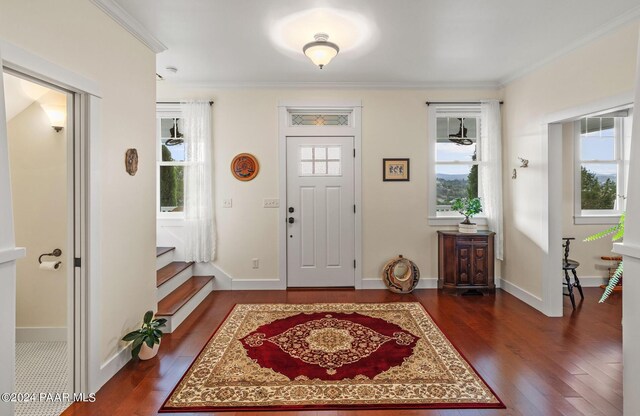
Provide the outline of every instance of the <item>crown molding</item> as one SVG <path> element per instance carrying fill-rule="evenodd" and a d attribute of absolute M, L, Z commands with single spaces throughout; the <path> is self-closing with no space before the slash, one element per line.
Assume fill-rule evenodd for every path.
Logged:
<path fill-rule="evenodd" d="M 156 54 L 167 50 L 167 46 L 151 34 L 149 30 L 142 25 L 139 21 L 132 16 L 121 6 L 113 0 L 90 0 L 94 5 L 100 9 L 110 17 L 117 23 L 140 41 Z"/>
<path fill-rule="evenodd" d="M 531 73 L 564 56 L 598 39 L 635 20 L 640 18 L 640 5 L 619 16 L 593 31 L 586 36 L 575 41 L 569 44 L 558 51 L 547 57 L 538 61 L 532 65 L 517 71 L 501 79 L 498 83 L 498 87 L 504 87 L 508 84 Z"/>
<path fill-rule="evenodd" d="M 399 82 L 183 82 L 182 81 L 164 81 L 159 87 L 166 85 L 182 88 L 211 89 L 243 89 L 247 88 L 258 89 L 390 89 L 436 90 L 441 89 L 474 89 L 497 90 L 499 86 L 498 82 L 493 81 L 489 82 L 459 82 L 457 83 L 449 82 L 411 83 Z"/>

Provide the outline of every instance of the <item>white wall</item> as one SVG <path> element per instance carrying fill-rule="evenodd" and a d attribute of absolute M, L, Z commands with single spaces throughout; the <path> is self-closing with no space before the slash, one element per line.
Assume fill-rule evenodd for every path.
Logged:
<path fill-rule="evenodd" d="M 90 2 L 78 0 L 62 0 L 58 1 L 36 0 L 26 2 L 0 0 L 0 37 L 42 58 L 96 82 L 103 94 L 100 109 L 100 160 L 101 218 L 101 270 L 93 271 L 100 274 L 100 351 L 90 351 L 100 356 L 100 362 L 106 362 L 124 346 L 119 339 L 140 322 L 144 311 L 155 308 L 155 128 L 155 57 L 153 53 Z M 140 158 L 138 175 L 131 177 L 124 171 L 124 156 L 126 148 L 137 147 Z"/>
<path fill-rule="evenodd" d="M 8 122 L 8 136 L 16 245 L 27 249 L 27 257 L 17 261 L 16 281 L 17 289 L 16 328 L 67 328 L 67 274 L 70 266 L 67 261 L 69 257 L 68 243 L 67 144 L 67 129 L 56 133 L 40 103 L 36 101 Z M 50 252 L 59 247 L 64 252 L 61 258 L 47 257 L 42 260 L 48 261 L 63 260 L 62 266 L 57 271 L 44 271 L 39 269 L 38 256 Z M 47 102 L 53 101 L 66 108 L 66 100 L 63 94 L 52 92 L 47 95 Z M 62 330 L 62 337 L 66 340 L 66 332 Z"/>
<path fill-rule="evenodd" d="M 181 87 L 164 82 L 158 86 L 158 101 L 170 101 L 181 99 L 213 99 L 213 135 L 215 203 L 218 233 L 218 254 L 214 264 L 236 280 L 278 279 L 278 209 L 262 208 L 263 199 L 281 197 L 278 187 L 278 102 L 290 100 L 315 100 L 362 101 L 362 113 L 363 279 L 380 279 L 381 268 L 388 259 L 401 254 L 415 261 L 424 279 L 437 277 L 437 228 L 428 225 L 427 176 L 428 145 L 426 100 L 474 100 L 497 97 L 497 90 L 311 90 L 289 89 L 222 89 Z M 254 154 L 260 162 L 260 173 L 252 182 L 240 182 L 232 177 L 229 166 L 233 157 L 242 151 Z M 390 157 L 411 157 L 411 182 L 382 182 L 382 159 Z M 161 228 L 158 233 L 159 243 L 179 242 L 180 228 Z M 233 199 L 233 208 L 222 208 L 222 199 Z M 260 269 L 252 269 L 251 258 L 260 258 Z"/>
<path fill-rule="evenodd" d="M 505 180 L 504 189 L 505 217 L 505 260 L 503 264 L 503 279 L 534 296 L 542 297 L 543 256 L 548 252 L 547 223 L 548 208 L 546 204 L 549 187 L 540 179 L 546 177 L 548 166 L 546 123 L 547 115 L 633 91 L 638 35 L 638 21 L 635 21 L 584 46 L 506 85 L 504 89 L 503 128 L 505 178 L 516 165 L 518 155 L 530 160 L 529 169 L 520 169 L 517 180 Z"/>

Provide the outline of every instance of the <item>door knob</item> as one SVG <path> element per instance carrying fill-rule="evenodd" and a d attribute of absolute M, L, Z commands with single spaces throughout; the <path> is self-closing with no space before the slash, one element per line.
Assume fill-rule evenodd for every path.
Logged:
<path fill-rule="evenodd" d="M 294 212 L 294 208 L 293 207 L 289 207 L 288 210 L 289 213 L 293 213 Z"/>
<path fill-rule="evenodd" d="M 295 220 L 294 219 L 293 217 L 289 217 L 288 219 L 288 223 L 291 224 L 293 224 Z"/>

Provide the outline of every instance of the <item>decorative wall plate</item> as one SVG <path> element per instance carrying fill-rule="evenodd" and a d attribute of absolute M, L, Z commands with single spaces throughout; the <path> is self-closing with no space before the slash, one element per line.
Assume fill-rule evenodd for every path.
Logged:
<path fill-rule="evenodd" d="M 134 176 L 138 169 L 138 154 L 136 148 L 131 148 L 126 150 L 125 157 L 125 166 L 126 170 L 129 175 Z"/>
<path fill-rule="evenodd" d="M 255 178 L 259 171 L 259 164 L 256 158 L 252 155 L 248 153 L 241 153 L 234 157 L 231 163 L 231 172 L 235 178 L 241 181 L 249 181 Z"/>

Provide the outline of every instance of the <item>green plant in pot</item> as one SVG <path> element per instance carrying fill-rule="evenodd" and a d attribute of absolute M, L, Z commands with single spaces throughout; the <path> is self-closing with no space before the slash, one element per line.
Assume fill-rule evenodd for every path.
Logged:
<path fill-rule="evenodd" d="M 618 224 L 603 231 L 592 235 L 588 237 L 583 241 L 587 242 L 594 241 L 607 236 L 612 235 L 612 241 L 615 242 L 620 240 L 624 237 L 625 221 L 625 213 L 622 213 L 619 220 Z M 608 298 L 618 284 L 623 274 L 623 262 L 621 261 L 612 275 L 599 302 L 602 303 Z"/>
<path fill-rule="evenodd" d="M 482 206 L 481 202 L 479 198 L 469 198 L 465 197 L 463 198 L 456 198 L 451 205 L 451 209 L 465 216 L 465 220 L 460 223 L 462 227 L 459 229 L 475 229 L 475 227 L 470 227 L 476 225 L 470 221 L 473 216 L 482 212 Z"/>
<path fill-rule="evenodd" d="M 139 358 L 143 360 L 146 360 L 154 357 L 157 353 L 163 333 L 159 328 L 165 327 L 167 320 L 163 318 L 159 319 L 154 319 L 154 312 L 150 310 L 145 313 L 143 320 L 143 323 L 140 329 L 131 332 L 125 335 L 122 339 L 124 341 L 132 341 L 132 348 L 131 352 L 133 358 Z"/>

